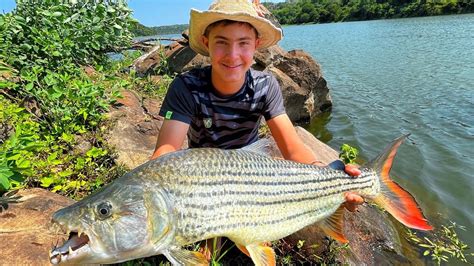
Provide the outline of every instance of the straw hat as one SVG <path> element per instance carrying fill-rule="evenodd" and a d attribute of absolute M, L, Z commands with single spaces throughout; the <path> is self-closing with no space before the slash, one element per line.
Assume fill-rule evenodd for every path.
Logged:
<path fill-rule="evenodd" d="M 209 10 L 201 11 L 191 8 L 190 19 L 189 39 L 190 47 L 195 51 L 203 55 L 208 56 L 209 54 L 206 47 L 202 42 L 201 36 L 204 34 L 206 28 L 213 23 L 222 20 L 232 20 L 250 23 L 257 31 L 260 39 L 260 44 L 258 48 L 266 48 L 275 44 L 282 39 L 282 30 L 265 18 L 259 16 L 253 5 L 247 0 L 216 0 L 210 5 Z"/>

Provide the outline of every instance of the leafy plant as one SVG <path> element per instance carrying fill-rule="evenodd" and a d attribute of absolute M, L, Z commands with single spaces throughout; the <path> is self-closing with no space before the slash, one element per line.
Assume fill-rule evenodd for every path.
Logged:
<path fill-rule="evenodd" d="M 129 45 L 132 36 L 128 28 L 133 20 L 130 15 L 132 11 L 128 8 L 126 2 L 122 0 L 98 1 L 66 1 L 54 0 L 34 1 L 34 5 L 30 1 L 18 0 L 14 11 L 0 16 L 0 50 L 9 52 L 2 54 L 0 58 L 17 69 L 21 69 L 26 66 L 40 66 L 45 68 L 63 71 L 69 68 L 70 63 L 81 64 L 89 64 L 102 63 L 107 60 L 106 52 L 110 52 Z"/>
<path fill-rule="evenodd" d="M 48 0 L 44 1 L 17 1 L 16 9 L 10 13 L 0 15 L 0 93 L 1 98 L 0 121 L 0 192 L 27 185 L 47 187 L 59 192 L 79 197 L 85 193 L 102 185 L 115 175 L 124 171 L 114 166 L 112 154 L 104 144 L 102 139 L 104 114 L 118 95 L 117 90 L 120 86 L 120 82 L 101 73 L 93 77 L 87 76 L 80 64 L 94 64 L 98 70 L 102 69 L 99 64 L 108 64 L 107 52 L 129 45 L 131 38 L 128 26 L 132 20 L 130 16 L 131 12 L 124 1 L 71 1 Z M 77 153 L 75 148 L 82 141 L 90 146 L 86 149 Z"/>
<path fill-rule="evenodd" d="M 346 164 L 354 164 L 359 153 L 359 151 L 355 148 L 347 144 L 343 144 L 340 148 L 341 153 L 340 151 L 339 158 Z"/>
<path fill-rule="evenodd" d="M 39 124 L 31 120 L 31 115 L 22 108 L 16 104 L 12 103 L 0 95 L 0 104 L 3 108 L 0 109 L 0 126 L 7 131 L 4 135 L 4 139 L 0 142 L 1 146 L 0 159 L 0 191 L 4 191 L 13 188 L 19 187 L 24 180 L 24 176 L 32 175 L 34 171 L 31 167 L 33 161 L 40 149 L 44 147 L 45 143 L 41 141 L 38 134 L 40 129 Z"/>
<path fill-rule="evenodd" d="M 407 230 L 407 239 L 418 246 L 423 249 L 423 256 L 430 256 L 433 261 L 439 265 L 444 262 L 447 262 L 451 259 L 455 259 L 465 263 L 471 263 L 467 257 L 474 257 L 474 253 L 467 253 L 470 247 L 459 239 L 456 229 L 460 229 L 466 231 L 464 227 L 452 222 L 448 225 L 442 225 L 441 228 L 431 239 L 425 236 L 421 238 L 414 232 L 408 229 Z"/>

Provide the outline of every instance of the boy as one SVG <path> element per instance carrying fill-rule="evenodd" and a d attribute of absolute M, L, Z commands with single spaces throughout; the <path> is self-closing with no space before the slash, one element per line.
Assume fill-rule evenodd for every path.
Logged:
<path fill-rule="evenodd" d="M 187 133 L 190 148 L 203 147 L 216 147 L 226 149 L 241 148 L 256 141 L 261 117 L 265 119 L 278 147 L 285 159 L 310 164 L 320 164 L 312 151 L 308 150 L 298 136 L 289 118 L 286 114 L 279 85 L 275 78 L 270 74 L 254 70 L 250 68 L 253 63 L 253 57 L 257 49 L 266 48 L 276 44 L 282 37 L 282 29 L 259 15 L 254 7 L 260 5 L 256 0 L 253 5 L 247 0 L 217 0 L 205 11 L 191 10 L 189 38 L 190 47 L 198 53 L 210 57 L 211 66 L 180 74 L 172 83 L 164 100 L 160 113 L 165 119 L 162 125 L 155 150 L 151 159 L 180 149 Z M 346 207 L 353 212 L 357 204 L 362 204 L 363 198 L 349 192 L 346 196 Z M 355 176 L 360 175 L 360 170 L 353 166 L 347 165 L 345 169 L 348 174 Z"/>

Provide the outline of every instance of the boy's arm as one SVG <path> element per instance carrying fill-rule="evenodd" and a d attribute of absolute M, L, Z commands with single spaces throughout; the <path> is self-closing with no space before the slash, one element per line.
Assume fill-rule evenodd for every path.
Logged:
<path fill-rule="evenodd" d="M 154 159 L 164 154 L 175 151 L 180 150 L 182 146 L 189 128 L 189 124 L 176 120 L 170 120 L 164 119 L 157 141 L 156 147 L 154 152 L 150 159 Z"/>
<path fill-rule="evenodd" d="M 287 114 L 282 114 L 267 120 L 267 124 L 277 145 L 283 156 L 286 160 L 290 160 L 302 163 L 310 164 L 317 161 L 315 156 L 313 152 L 306 147 L 300 138 L 297 134 L 295 129 Z M 319 166 L 323 166 L 321 163 Z"/>

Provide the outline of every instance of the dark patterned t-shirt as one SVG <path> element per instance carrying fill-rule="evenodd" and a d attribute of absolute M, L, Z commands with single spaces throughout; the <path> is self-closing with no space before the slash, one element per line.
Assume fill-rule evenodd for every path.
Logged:
<path fill-rule="evenodd" d="M 250 69 L 246 74 L 246 79 L 241 89 L 235 94 L 227 97 L 219 96 L 211 83 L 211 67 L 205 67 L 189 71 L 178 75 L 171 84 L 169 88 L 160 111 L 160 115 L 168 119 L 181 121 L 190 125 L 188 133 L 189 147 L 217 147 L 227 149 L 240 148 L 256 141 L 258 137 L 258 130 L 262 116 L 267 120 L 285 113 L 282 96 L 279 85 L 275 78 L 270 74 Z"/>

